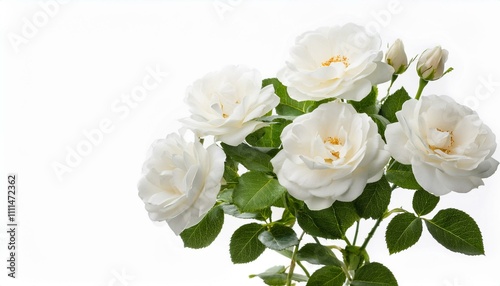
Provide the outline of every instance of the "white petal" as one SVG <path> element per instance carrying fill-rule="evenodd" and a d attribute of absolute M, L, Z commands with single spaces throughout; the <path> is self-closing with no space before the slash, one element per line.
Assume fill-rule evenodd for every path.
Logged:
<path fill-rule="evenodd" d="M 388 150 L 393 158 L 397 161 L 403 164 L 410 164 L 411 160 L 411 153 L 404 147 L 408 143 L 408 139 L 401 126 L 397 121 L 396 123 L 388 124 L 386 127 L 385 134 L 386 142 L 387 140 L 386 150 Z"/>
<path fill-rule="evenodd" d="M 327 198 L 321 197 L 314 197 L 314 196 L 304 200 L 304 201 L 307 206 L 310 210 L 317 211 L 325 209 L 331 207 L 332 205 L 335 201 L 335 199 L 331 197 L 325 197 Z"/>
<path fill-rule="evenodd" d="M 446 194 L 452 191 L 452 190 L 446 187 L 441 181 L 437 173 L 440 171 L 434 167 L 422 162 L 415 160 L 411 162 L 412 166 L 412 170 L 416 180 L 422 188 L 432 194 L 439 196 Z"/>

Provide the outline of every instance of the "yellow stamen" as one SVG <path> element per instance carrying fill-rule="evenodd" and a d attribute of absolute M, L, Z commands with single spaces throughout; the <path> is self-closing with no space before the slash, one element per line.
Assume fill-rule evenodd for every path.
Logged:
<path fill-rule="evenodd" d="M 452 148 L 454 144 L 454 142 L 453 131 L 448 131 L 437 128 L 438 131 L 443 132 L 448 132 L 450 135 L 450 142 L 447 146 L 443 148 L 429 145 L 429 148 L 433 151 L 439 150 L 446 154 L 450 154 L 453 151 Z"/>
<path fill-rule="evenodd" d="M 346 68 L 349 66 L 349 61 L 347 57 L 345 56 L 335 55 L 337 56 L 332 57 L 328 60 L 322 63 L 322 66 L 330 66 L 330 64 L 335 62 L 339 62 L 343 63 Z"/>
<path fill-rule="evenodd" d="M 324 142 L 326 142 L 324 143 L 329 142 L 330 144 L 337 145 L 342 145 L 342 143 L 339 138 L 335 137 L 336 138 L 329 137 L 328 136 Z"/>
<path fill-rule="evenodd" d="M 338 138 L 337 137 L 333 138 L 331 137 L 327 137 L 324 141 L 324 143 L 329 143 L 333 145 L 343 145 L 342 141 Z M 338 159 L 340 158 L 340 154 L 339 151 L 337 151 L 331 150 L 330 152 L 332 156 L 336 157 Z M 326 158 L 324 159 L 326 163 L 332 163 L 334 159 L 330 158 Z"/>
<path fill-rule="evenodd" d="M 338 159 L 340 158 L 340 153 L 337 151 L 334 152 L 334 151 L 329 152 Z"/>

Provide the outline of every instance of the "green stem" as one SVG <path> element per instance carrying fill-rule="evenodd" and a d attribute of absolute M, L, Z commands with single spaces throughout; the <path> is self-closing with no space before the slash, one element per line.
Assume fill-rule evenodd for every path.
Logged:
<path fill-rule="evenodd" d="M 353 241 L 353 245 L 356 245 L 357 238 L 358 236 L 360 221 L 358 221 L 360 220 L 356 221 L 356 225 L 355 234 Z"/>
<path fill-rule="evenodd" d="M 367 237 L 361 247 L 359 252 L 361 253 L 362 251 L 366 249 L 366 247 L 373 236 L 377 228 L 378 228 L 384 217 L 385 216 L 381 216 L 376 222 L 375 224 L 369 233 Z"/>
<path fill-rule="evenodd" d="M 385 213 L 382 218 L 384 219 L 388 217 L 394 213 L 402 213 L 409 212 L 401 208 L 394 208 L 396 209 L 392 209 L 392 210 Z"/>
<path fill-rule="evenodd" d="M 344 241 L 345 241 L 347 245 L 352 245 L 349 240 L 344 234 L 342 238 Z"/>
<path fill-rule="evenodd" d="M 326 247 L 330 248 L 331 249 L 335 249 L 341 252 L 343 251 L 343 248 L 340 247 L 335 245 L 327 245 Z"/>
<path fill-rule="evenodd" d="M 429 82 L 425 80 L 421 78 L 420 77 L 419 85 L 416 96 L 415 95 L 415 99 L 419 100 L 420 97 L 423 90 L 428 83 Z"/>
<path fill-rule="evenodd" d="M 296 265 L 299 265 L 304 272 L 307 277 L 310 278 L 310 274 L 305 267 L 300 261 L 295 262 L 298 264 Z"/>
<path fill-rule="evenodd" d="M 299 237 L 299 241 L 295 247 L 292 255 L 289 269 L 289 273 L 288 273 L 286 286 L 291 286 L 292 284 L 292 280 L 295 267 L 296 263 L 296 258 L 298 251 L 300 243 L 305 233 L 306 232 L 302 232 L 301 236 Z"/>
<path fill-rule="evenodd" d="M 391 80 L 390 84 L 388 88 L 386 97 L 381 100 L 382 103 L 387 97 L 388 97 L 390 93 L 390 89 L 392 88 L 393 84 L 396 80 L 398 77 L 398 75 L 397 74 L 393 74 Z"/>
<path fill-rule="evenodd" d="M 316 243 L 320 245 L 321 245 L 321 243 L 317 237 L 316 236 L 312 236 Z"/>

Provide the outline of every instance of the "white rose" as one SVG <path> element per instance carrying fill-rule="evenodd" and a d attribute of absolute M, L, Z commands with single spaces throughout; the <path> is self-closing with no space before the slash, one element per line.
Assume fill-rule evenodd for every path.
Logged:
<path fill-rule="evenodd" d="M 343 26 L 325 27 L 305 33 L 297 38 L 295 44 L 290 51 L 290 58 L 283 69 L 278 74 L 278 79 L 287 86 L 290 97 L 298 101 L 311 100 L 320 100 L 333 97 L 359 101 L 368 95 L 372 86 L 390 80 L 394 70 L 391 66 L 381 61 L 383 56 L 380 50 L 381 41 L 379 36 L 368 33 L 363 27 L 351 23 Z"/>
<path fill-rule="evenodd" d="M 404 45 L 402 41 L 398 38 L 389 49 L 387 52 L 386 57 L 386 62 L 394 68 L 395 72 L 395 74 L 402 74 L 407 69 L 408 65 L 408 61 L 407 56 L 404 49 Z"/>
<path fill-rule="evenodd" d="M 495 136 L 490 129 L 481 121 L 476 112 L 457 103 L 449 96 L 431 96 L 423 97 L 418 101 L 414 99 L 409 100 L 404 103 L 401 111 L 396 113 L 399 122 L 389 124 L 386 129 L 385 134 L 388 149 L 394 159 L 403 164 L 411 164 L 413 172 L 418 183 L 427 191 L 435 195 L 443 195 L 452 191 L 463 193 L 484 184 L 482 179 L 490 176 L 497 170 L 498 162 L 491 157 L 496 147 Z"/>
<path fill-rule="evenodd" d="M 283 148 L 271 161 L 279 181 L 293 197 L 304 201 L 310 209 L 317 210 L 324 209 L 332 205 L 334 201 L 351 201 L 357 198 L 363 191 L 367 183 L 378 181 L 383 173 L 383 169 L 390 157 L 388 152 L 384 150 L 384 142 L 378 133 L 376 124 L 365 114 L 358 114 L 350 104 L 335 101 L 321 105 L 311 113 L 299 116 L 283 130 L 281 136 Z"/>
<path fill-rule="evenodd" d="M 185 229 L 197 224 L 214 205 L 219 191 L 224 170 L 225 153 L 219 147 L 214 144 L 205 149 L 200 142 L 187 142 L 177 134 L 170 134 L 164 139 L 158 140 L 152 144 L 148 157 L 143 166 L 143 176 L 138 183 L 139 195 L 144 203 L 152 221 L 166 221 L 177 236 Z"/>
<path fill-rule="evenodd" d="M 186 100 L 192 115 L 188 118 L 181 119 L 185 126 L 191 129 L 200 137 L 214 135 L 216 140 L 235 146 L 243 142 L 246 136 L 267 124 L 253 119 L 263 116 L 279 104 L 280 98 L 275 94 L 272 84 L 262 88 L 262 78 L 258 71 L 242 66 L 228 66 L 219 71 L 210 73 L 195 82 L 188 88 Z"/>
<path fill-rule="evenodd" d="M 442 77 L 445 73 L 444 69 L 444 65 L 447 60 L 448 56 L 448 50 L 443 49 L 439 46 L 437 46 L 432 49 L 428 49 L 423 52 L 419 59 L 417 63 L 417 72 L 420 77 L 425 80 L 429 81 L 436 80 Z"/>

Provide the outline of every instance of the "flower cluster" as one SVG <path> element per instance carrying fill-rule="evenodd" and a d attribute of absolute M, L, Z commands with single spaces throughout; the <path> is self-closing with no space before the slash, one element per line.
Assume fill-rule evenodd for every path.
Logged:
<path fill-rule="evenodd" d="M 274 267 L 258 275 L 268 285 L 291 285 L 292 281 L 306 282 L 310 285 L 343 285 L 360 281 L 397 285 L 394 275 L 382 264 L 369 261 L 366 247 L 381 221 L 395 214 L 386 229 L 387 247 L 390 253 L 400 252 L 419 241 L 423 221 L 436 241 L 452 251 L 475 255 L 484 253 L 481 234 L 475 222 L 464 212 L 454 209 L 442 209 L 432 218 L 422 218 L 435 209 L 440 196 L 451 192 L 466 193 L 482 185 L 484 180 L 495 172 L 499 164 L 492 156 L 496 147 L 495 135 L 480 119 L 476 112 L 455 102 L 451 96 L 421 95 L 428 82 L 440 79 L 453 69 L 444 69 L 449 52 L 439 47 L 425 50 L 418 59 L 415 69 L 421 83 L 413 99 L 403 87 L 391 94 L 390 89 L 397 78 L 406 72 L 415 58 L 408 60 L 402 40 L 397 39 L 383 56 L 380 37 L 355 24 L 326 27 L 304 33 L 297 38 L 286 63 L 275 78 L 263 79 L 257 70 L 242 66 L 229 66 L 211 73 L 196 81 L 187 89 L 185 101 L 189 107 L 190 116 L 181 120 L 187 130 L 195 134 L 193 141 L 185 140 L 186 135 L 174 133 L 153 143 L 143 169 L 143 175 L 138 186 L 140 195 L 152 220 L 166 221 L 175 233 L 181 235 L 186 247 L 199 248 L 208 246 L 220 232 L 225 214 L 256 221 L 242 226 L 233 235 L 230 245 L 231 260 L 236 264 L 254 261 L 266 248 L 279 251 L 292 260 L 289 267 Z M 401 208 L 388 210 L 392 191 L 399 188 L 415 190 L 412 212 Z M 362 245 L 356 246 L 357 231 L 353 242 L 347 239 L 346 230 L 368 218 L 378 220 Z M 342 240 L 346 245 L 332 247 L 341 251 L 342 259 L 337 259 L 331 247 L 324 246 L 320 239 Z M 380 100 L 377 85 L 386 82 L 390 83 L 386 95 Z M 324 265 L 311 275 L 302 262 Z M 305 234 L 315 241 L 301 246 Z M 305 275 L 294 273 L 295 265 L 300 265 Z"/>

